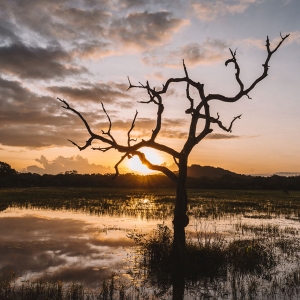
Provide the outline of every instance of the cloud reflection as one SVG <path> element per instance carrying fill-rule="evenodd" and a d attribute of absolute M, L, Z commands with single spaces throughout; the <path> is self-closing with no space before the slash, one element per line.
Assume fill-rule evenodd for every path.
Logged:
<path fill-rule="evenodd" d="M 125 247 L 133 246 L 133 242 L 126 237 L 126 232 L 118 231 L 101 232 L 95 225 L 81 220 L 70 219 L 48 218 L 30 215 L 18 217 L 12 216 L 6 216 L 3 212 L 0 216 L 0 273 L 7 271 L 15 271 L 20 280 L 28 279 L 33 280 L 40 276 L 47 277 L 47 279 L 60 280 L 66 282 L 70 282 L 74 281 L 95 286 L 100 283 L 103 279 L 109 277 L 112 271 L 122 268 L 126 255 Z"/>

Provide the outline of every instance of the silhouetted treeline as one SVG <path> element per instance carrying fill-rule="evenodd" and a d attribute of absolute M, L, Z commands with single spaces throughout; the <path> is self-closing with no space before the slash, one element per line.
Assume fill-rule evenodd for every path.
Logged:
<path fill-rule="evenodd" d="M 113 180 L 114 174 L 79 174 L 75 171 L 68 171 L 63 174 L 51 175 L 47 174 L 41 175 L 33 173 L 18 173 L 6 163 L 0 162 L 0 187 L 90 187 L 96 187 L 143 188 L 174 188 L 175 186 L 165 175 L 138 175 L 129 173 L 120 175 Z M 244 189 L 267 190 L 281 190 L 285 191 L 294 190 L 300 190 L 300 176 L 284 177 L 276 175 L 268 177 L 240 175 L 229 171 L 218 176 L 211 176 L 211 170 L 217 168 L 211 168 L 209 176 L 192 177 L 188 177 L 187 182 L 187 188 L 214 189 Z"/>

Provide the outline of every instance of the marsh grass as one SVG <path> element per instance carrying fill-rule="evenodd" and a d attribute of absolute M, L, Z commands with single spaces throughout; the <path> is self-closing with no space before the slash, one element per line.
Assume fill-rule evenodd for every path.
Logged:
<path fill-rule="evenodd" d="M 292 220 L 291 225 L 300 220 L 300 192 L 294 191 L 288 194 L 278 191 L 267 191 L 189 190 L 189 209 L 190 217 L 208 223 L 228 220 L 233 229 L 229 240 L 216 232 L 210 232 L 201 225 L 195 235 L 187 235 L 187 259 L 185 271 L 186 292 L 191 299 L 300 299 L 300 267 L 298 262 L 300 255 L 300 245 L 298 227 L 269 224 L 276 219 Z M 12 273 L 0 274 L 0 299 L 38 299 L 76 299 L 80 300 L 87 299 L 115 300 L 124 299 L 169 299 L 172 288 L 172 270 L 173 262 L 171 254 L 172 240 L 172 230 L 162 224 L 149 234 L 129 232 L 128 236 L 135 240 L 137 247 L 136 264 L 128 273 L 132 279 L 126 281 L 114 275 L 99 284 L 99 288 L 91 290 L 79 283 L 50 282 L 44 279 L 16 284 L 16 279 Z M 0 189 L 1 208 L 9 207 L 77 211 L 95 215 L 122 216 L 138 217 L 144 219 L 164 220 L 173 214 L 174 193 L 169 190 L 94 189 L 56 188 L 32 188 L 28 189 Z"/>
<path fill-rule="evenodd" d="M 111 215 L 118 216 L 125 215 L 160 220 L 172 216 L 174 207 L 175 192 L 171 189 L 149 189 L 95 188 L 12 188 L 8 189 L 0 189 L 0 204 L 3 209 L 9 207 L 32 208 L 41 208 L 55 210 L 60 210 L 81 211 L 89 214 L 102 215 Z M 189 202 L 189 213 L 196 218 L 217 219 L 233 216 L 241 215 L 249 218 L 264 219 L 283 217 L 292 220 L 300 220 L 300 191 L 293 191 L 287 194 L 282 191 L 208 190 L 203 190 L 192 189 L 188 190 Z M 140 199 L 149 199 L 147 203 L 141 202 Z"/>
<path fill-rule="evenodd" d="M 187 238 L 186 251 L 186 265 L 185 274 L 188 279 L 196 279 L 205 276 L 214 277 L 225 276 L 228 270 L 233 270 L 245 273 L 255 273 L 260 274 L 275 267 L 277 263 L 275 255 L 274 243 L 270 243 L 265 239 L 261 238 L 240 240 L 227 241 L 219 235 L 214 235 L 203 232 L 198 232 L 195 238 Z M 129 237 L 134 239 L 138 246 L 142 255 L 141 264 L 148 270 L 156 272 L 172 273 L 173 258 L 171 254 L 172 242 L 172 232 L 168 227 L 163 224 L 159 224 L 157 228 L 150 233 L 148 238 L 146 235 L 136 234 L 129 235 Z"/>
<path fill-rule="evenodd" d="M 15 272 L 5 272 L 0 275 L 0 300 L 7 300 L 137 300 L 141 299 L 146 300 L 159 300 L 156 296 L 131 282 L 130 284 L 115 279 L 115 274 L 112 274 L 110 278 L 103 281 L 99 288 L 91 290 L 79 283 L 72 283 L 68 284 L 60 281 L 50 282 L 42 278 L 37 280 L 24 282 L 20 285 L 15 284 Z"/>
<path fill-rule="evenodd" d="M 295 241 L 282 235 L 278 235 L 277 227 L 265 227 L 258 226 L 251 228 L 252 232 L 263 231 L 271 234 L 272 238 L 258 235 L 257 237 L 243 239 L 227 240 L 217 234 L 199 232 L 196 236 L 192 235 L 187 238 L 186 266 L 184 275 L 186 279 L 186 290 L 192 299 L 281 299 L 298 299 L 300 291 L 300 269 L 296 267 L 289 272 L 279 275 L 277 267 L 284 258 L 290 261 L 295 260 L 299 245 Z M 173 259 L 171 254 L 172 240 L 172 232 L 165 224 L 161 224 L 148 235 L 131 235 L 139 247 L 141 258 L 139 262 L 140 268 L 146 270 L 148 279 L 152 285 L 156 285 L 163 295 L 170 290 L 172 285 Z M 294 233 L 294 230 L 287 230 Z"/>

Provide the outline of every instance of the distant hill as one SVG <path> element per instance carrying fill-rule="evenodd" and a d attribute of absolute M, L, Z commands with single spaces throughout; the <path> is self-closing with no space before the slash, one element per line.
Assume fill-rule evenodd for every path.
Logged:
<path fill-rule="evenodd" d="M 217 179 L 220 178 L 225 175 L 236 176 L 243 176 L 227 170 L 217 167 L 205 166 L 201 166 L 196 164 L 192 164 L 194 165 L 189 166 L 187 171 L 188 177 L 192 177 L 196 178 L 205 177 L 213 179 Z"/>
<path fill-rule="evenodd" d="M 55 175 L 47 174 L 42 175 L 34 173 L 20 173 L 13 169 L 6 163 L 0 161 L 0 188 L 13 187 L 84 187 L 128 188 L 174 188 L 174 183 L 164 175 L 160 174 L 146 175 L 139 175 L 130 173 L 124 174 L 120 174 L 114 181 L 115 174 L 78 174 L 75 170 Z M 287 195 L 293 190 L 300 190 L 300 176 L 290 176 L 290 177 L 274 175 L 266 177 L 245 175 L 237 174 L 228 170 L 208 166 L 192 165 L 188 168 L 188 176 L 186 184 L 187 188 L 206 189 L 233 189 L 256 190 L 280 190 Z M 0 198 L 0 211 L 6 208 L 1 205 L 1 199 Z"/>

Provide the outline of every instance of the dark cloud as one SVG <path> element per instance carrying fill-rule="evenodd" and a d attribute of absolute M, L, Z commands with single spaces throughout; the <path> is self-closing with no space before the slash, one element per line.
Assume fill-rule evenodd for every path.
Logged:
<path fill-rule="evenodd" d="M 132 136 L 136 135 L 136 136 L 141 138 L 145 138 L 145 135 L 149 134 L 150 135 L 155 127 L 156 125 L 156 120 L 148 118 L 139 118 L 137 117 L 135 124 L 134 130 L 132 132 Z M 162 120 L 162 130 L 159 132 L 163 134 L 169 130 L 172 130 L 172 128 L 176 128 L 181 127 L 181 126 L 186 124 L 186 120 L 182 119 L 172 119 L 166 118 Z M 132 124 L 132 120 L 131 119 L 123 120 L 117 119 L 119 120 L 113 120 L 112 123 L 112 131 L 115 130 L 121 130 L 128 131 L 130 128 Z M 104 123 L 99 123 L 98 126 L 101 124 L 102 127 L 107 127 L 107 123 L 102 122 Z"/>
<path fill-rule="evenodd" d="M 15 34 L 14 30 L 16 30 L 16 28 L 11 24 L 5 21 L 0 21 L 0 32 L 1 44 L 4 43 L 8 44 L 19 41 L 19 37 Z"/>
<path fill-rule="evenodd" d="M 133 10 L 134 9 L 138 10 L 139 9 L 145 11 L 156 11 L 154 10 L 161 11 L 168 11 L 181 12 L 179 13 L 182 17 L 187 8 L 188 1 L 180 0 L 168 0 L 164 1 L 158 0 L 119 0 L 119 2 L 120 8 L 125 9 Z"/>
<path fill-rule="evenodd" d="M 41 148 L 57 146 L 69 146 L 70 144 L 67 140 L 68 134 L 74 138 L 75 137 L 79 140 L 85 141 L 87 135 L 82 132 L 77 132 L 73 129 L 70 128 L 69 132 L 66 137 L 65 130 L 58 131 L 55 126 L 40 126 L 38 124 L 34 125 L 21 125 L 23 126 L 15 125 L 5 126 L 0 129 L 0 142 L 2 145 L 24 147 L 31 149 L 36 148 Z"/>
<path fill-rule="evenodd" d="M 90 59 L 97 59 L 111 55 L 126 54 L 126 46 L 143 52 L 167 44 L 177 32 L 190 22 L 175 14 L 174 8 L 180 1 L 162 3 L 158 0 L 144 1 L 125 0 L 112 2 L 108 1 L 84 0 L 75 3 L 65 0 L 52 1 L 42 0 L 30 1 L 2 1 L 0 15 L 0 62 L 3 76 L 0 80 L 0 145 L 26 147 L 30 149 L 72 145 L 67 141 L 67 137 L 80 144 L 85 142 L 88 134 L 81 120 L 75 115 L 61 108 L 60 104 L 55 97 L 65 98 L 72 106 L 73 101 L 77 102 L 79 111 L 84 111 L 84 116 L 94 131 L 99 134 L 108 128 L 108 120 L 100 106 L 91 105 L 91 102 L 118 105 L 118 109 L 123 110 L 134 107 L 135 101 L 126 101 L 132 98 L 132 93 L 126 92 L 129 84 L 106 82 L 88 84 L 85 76 L 89 76 Z M 119 115 L 111 105 L 106 108 L 112 119 L 112 130 L 128 131 L 132 124 L 132 118 Z M 137 119 L 133 135 L 151 134 L 151 130 L 155 128 L 155 120 L 145 119 Z M 163 135 L 182 124 L 180 120 L 163 120 Z M 31 171 L 42 172 L 43 166 L 30 166 Z"/>
<path fill-rule="evenodd" d="M 28 46 L 20 43 L 0 47 L 0 61 L 2 72 L 5 72 L 9 74 L 13 74 L 21 78 L 30 79 L 48 79 L 59 78 L 71 75 L 76 75 L 86 71 L 83 67 L 76 67 L 71 57 L 68 53 L 58 46 L 45 48 Z"/>
<path fill-rule="evenodd" d="M 122 0 L 124 1 L 119 1 L 121 2 L 123 7 L 130 8 L 136 7 L 140 7 L 144 6 L 143 7 L 148 3 L 151 1 L 143 0 Z"/>
<path fill-rule="evenodd" d="M 101 83 L 87 86 L 83 87 L 59 86 L 52 86 L 47 89 L 54 93 L 59 97 L 64 97 L 71 100 L 84 101 L 93 101 L 98 103 L 102 102 L 107 103 L 113 103 L 119 101 L 120 98 L 127 99 L 130 97 L 130 94 L 126 92 L 128 85 L 124 84 L 119 84 L 111 82 Z"/>
<path fill-rule="evenodd" d="M 108 167 L 101 165 L 97 165 L 93 163 L 90 164 L 87 159 L 79 155 L 71 157 L 66 157 L 60 156 L 51 161 L 44 156 L 39 157 L 41 158 L 35 160 L 43 167 L 35 165 L 26 167 L 25 172 L 30 172 L 42 174 L 57 174 L 61 172 L 69 171 L 74 170 L 78 171 L 78 173 L 86 174 L 99 173 L 112 173 L 113 171 L 112 167 Z"/>
<path fill-rule="evenodd" d="M 7 3 L 1 3 L 3 12 L 7 14 L 3 16 L 10 16 L 10 18 L 18 27 L 39 35 L 40 37 L 52 40 L 60 39 L 71 40 L 81 38 L 87 33 L 89 38 L 92 34 L 95 38 L 100 35 L 96 33 L 103 28 L 100 25 L 107 21 L 109 15 L 107 11 L 108 7 L 105 0 L 97 3 L 86 3 L 86 5 L 77 5 L 66 0 L 50 1 L 40 0 L 42 1 L 33 0 L 31 1 L 16 1 L 4 1 Z"/>
<path fill-rule="evenodd" d="M 160 46 L 167 43 L 175 33 L 188 23 L 188 21 L 175 17 L 171 11 L 172 2 L 161 3 L 161 1 L 126 1 L 117 1 L 113 3 L 110 1 L 85 1 L 80 3 L 71 3 L 63 0 L 54 2 L 32 0 L 34 1 L 24 1 L 18 4 L 13 1 L 7 1 L 2 7 L 3 15 L 3 19 L 10 23 L 8 28 L 14 27 L 18 34 L 19 40 L 39 43 L 41 41 L 48 45 L 68 45 L 68 49 L 74 51 L 73 53 L 83 58 L 90 57 L 102 57 L 123 51 L 124 46 L 136 47 L 141 50 L 148 50 L 149 47 Z M 138 9 L 143 9 L 144 11 L 134 11 L 133 8 Z M 29 36 L 26 31 L 31 33 Z"/>
<path fill-rule="evenodd" d="M 216 140 L 221 139 L 237 139 L 242 137 L 240 136 L 229 134 L 213 133 L 211 134 L 210 134 L 205 138 L 208 139 L 218 139 Z"/>
<path fill-rule="evenodd" d="M 186 139 L 188 135 L 187 132 L 185 132 L 177 130 L 162 130 L 161 132 L 161 136 L 164 137 L 174 139 L 172 138 L 179 139 Z"/>
<path fill-rule="evenodd" d="M 166 11 L 150 12 L 144 11 L 146 12 L 137 12 L 131 13 L 124 18 L 117 19 L 112 24 L 109 30 L 109 36 L 121 42 L 123 45 L 131 47 L 147 49 L 167 43 L 172 37 L 174 33 L 178 31 L 184 26 L 188 24 L 188 22 L 184 20 L 176 18 L 171 13 Z"/>
<path fill-rule="evenodd" d="M 84 141 L 88 135 L 82 122 L 78 117 L 61 108 L 61 103 L 55 97 L 43 96 L 39 96 L 25 87 L 19 82 L 6 80 L 0 77 L 0 143 L 3 145 L 34 148 L 54 146 L 71 145 L 67 140 L 67 136 L 77 139 L 79 141 Z M 103 114 L 98 116 L 97 110 L 90 111 L 87 108 L 86 115 L 92 127 L 95 121 L 107 117 Z"/>

